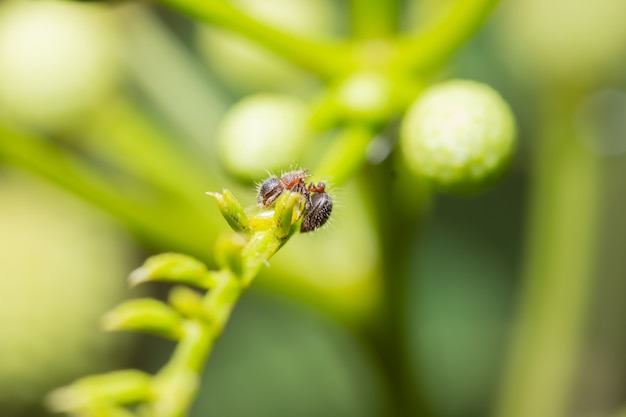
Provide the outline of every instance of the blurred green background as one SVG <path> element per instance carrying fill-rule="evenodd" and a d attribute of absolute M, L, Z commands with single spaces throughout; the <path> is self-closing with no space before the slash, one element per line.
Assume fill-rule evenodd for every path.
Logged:
<path fill-rule="evenodd" d="M 102 314 L 123 299 L 147 293 L 162 297 L 164 287 L 127 291 L 125 276 L 153 252 L 174 251 L 189 253 L 213 265 L 212 244 L 228 227 L 205 192 L 230 188 L 247 205 L 255 204 L 254 181 L 262 180 L 264 170 L 288 169 L 315 161 L 323 135 L 295 138 L 302 130 L 298 103 L 228 132 L 229 109 L 250 93 L 287 94 L 311 103 L 322 87 L 318 79 L 240 38 L 203 25 L 161 6 L 137 2 L 106 4 L 5 0 L 0 3 L 0 416 L 46 416 L 42 398 L 52 389 L 87 374 L 129 367 L 157 371 L 174 346 L 153 337 L 102 333 L 98 323 Z M 487 22 L 440 71 L 435 79 L 466 78 L 490 84 L 509 102 L 518 120 L 518 151 L 507 175 L 491 189 L 473 196 L 434 195 L 415 235 L 401 237 L 409 277 L 403 301 L 408 306 L 401 324 L 409 360 L 405 366 L 421 416 L 444 417 L 582 417 L 619 416 L 626 405 L 626 151 L 626 8 L 624 0 L 502 0 Z M 364 175 L 330 189 L 336 203 L 329 227 L 294 239 L 275 257 L 237 307 L 208 364 L 192 416 L 384 416 L 394 389 L 365 334 L 376 318 L 380 294 L 391 277 L 381 275 L 381 241 L 371 206 L 380 197 Z M 347 36 L 350 3 L 327 0 L 240 0 L 237 4 L 252 15 L 284 29 L 312 35 Z M 291 126 L 297 149 L 278 143 L 277 151 L 239 160 L 247 145 L 222 136 L 244 137 L 257 124 Z M 445 10 L 453 1 L 401 1 L 401 27 L 407 30 Z"/>

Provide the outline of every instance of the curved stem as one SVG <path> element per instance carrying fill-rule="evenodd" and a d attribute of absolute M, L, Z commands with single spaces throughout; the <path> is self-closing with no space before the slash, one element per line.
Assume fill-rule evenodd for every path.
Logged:
<path fill-rule="evenodd" d="M 523 294 L 521 300 L 518 323 L 506 369 L 500 400 L 495 415 L 500 417 L 565 416 L 583 340 L 583 333 L 593 281 L 593 270 L 596 227 L 599 205 L 600 169 L 599 160 L 577 140 L 571 126 L 572 115 L 571 106 L 578 101 L 564 99 L 546 112 L 548 120 L 542 135 L 535 143 L 536 153 L 531 194 L 530 220 Z"/>
<path fill-rule="evenodd" d="M 333 78 L 343 71 L 347 57 L 345 46 L 336 43 L 306 38 L 282 31 L 255 19 L 222 0 L 160 0 L 158 1 L 205 22 L 237 33 L 279 54 L 283 57 L 323 78 Z"/>
<path fill-rule="evenodd" d="M 120 14 L 125 41 L 129 47 L 124 48 L 124 58 L 132 80 L 155 108 L 167 118 L 169 122 L 183 134 L 181 140 L 188 139 L 204 149 L 207 145 L 207 137 L 211 135 L 227 107 L 227 100 L 219 94 L 220 89 L 216 82 L 206 77 L 206 70 L 185 46 L 150 10 L 137 4 L 137 7 L 124 8 Z"/>
<path fill-rule="evenodd" d="M 400 38 L 398 57 L 394 63 L 397 67 L 408 69 L 414 72 L 428 72 L 442 63 L 460 47 L 481 25 L 495 6 L 499 0 L 457 0 L 451 10 L 438 21 L 433 23 L 422 30 L 413 34 Z"/>
<path fill-rule="evenodd" d="M 193 154 L 191 149 L 185 149 L 184 144 L 164 135 L 135 104 L 125 100 L 118 100 L 107 105 L 91 120 L 84 133 L 89 139 L 86 144 L 90 151 L 112 163 L 148 184 L 178 196 L 200 195 L 207 189 L 217 188 L 215 184 L 206 182 L 213 177 L 209 169 L 201 165 L 199 159 Z"/>
<path fill-rule="evenodd" d="M 116 179 L 104 172 L 99 172 L 78 157 L 46 140 L 25 134 L 0 125 L 0 154 L 9 163 L 34 173 L 68 190 L 114 215 L 136 232 L 139 236 L 201 256 L 205 254 L 206 237 L 215 234 L 214 226 L 202 216 L 177 200 L 163 199 L 158 190 L 141 187 L 135 182 Z M 169 226 L 170 222 L 175 222 L 177 227 L 173 228 Z"/>
<path fill-rule="evenodd" d="M 341 184 L 354 175 L 366 162 L 366 151 L 374 135 L 373 131 L 369 127 L 360 125 L 352 125 L 346 127 L 334 140 L 325 153 L 323 158 L 314 171 L 316 176 L 323 178 L 331 178 L 334 184 Z"/>
<path fill-rule="evenodd" d="M 148 406 L 147 415 L 153 417 L 182 417 L 186 415 L 196 393 L 199 383 L 200 375 L 217 340 L 221 334 L 230 316 L 232 310 L 242 293 L 238 278 L 227 269 L 215 274 L 220 277 L 218 284 L 215 288 L 208 292 L 203 301 L 211 315 L 211 320 L 208 324 L 197 320 L 187 320 L 184 325 L 185 335 L 179 342 L 170 360 L 155 377 L 155 381 L 157 393 L 155 401 Z M 180 389 L 180 385 L 184 385 L 189 384 L 188 388 L 180 395 L 172 396 L 171 391 Z"/>

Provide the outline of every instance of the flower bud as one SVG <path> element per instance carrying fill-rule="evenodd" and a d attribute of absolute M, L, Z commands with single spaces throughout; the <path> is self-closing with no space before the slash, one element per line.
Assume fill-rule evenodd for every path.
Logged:
<path fill-rule="evenodd" d="M 402 124 L 401 133 L 401 146 L 408 165 L 415 173 L 428 179 L 441 188 L 457 192 L 474 191 L 500 174 L 506 166 L 512 154 L 515 143 L 515 122 L 510 108 L 497 92 L 488 86 L 477 82 L 460 80 L 453 80 L 429 88 L 410 107 Z"/>
<path fill-rule="evenodd" d="M 218 147 L 222 162 L 231 173 L 244 179 L 258 179 L 267 175 L 267 171 L 276 172 L 287 169 L 297 162 L 309 139 L 309 110 L 301 100 L 287 96 L 262 94 L 246 98 L 234 106 L 226 116 L 218 132 Z"/>

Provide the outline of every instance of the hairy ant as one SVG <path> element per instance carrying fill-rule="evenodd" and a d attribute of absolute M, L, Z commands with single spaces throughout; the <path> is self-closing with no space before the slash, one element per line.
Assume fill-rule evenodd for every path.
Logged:
<path fill-rule="evenodd" d="M 323 182 L 306 184 L 305 179 L 311 176 L 307 170 L 298 170 L 285 173 L 280 178 L 273 176 L 267 179 L 259 186 L 258 191 L 257 202 L 260 207 L 270 207 L 282 193 L 283 191 L 287 190 L 301 194 L 305 199 L 304 218 L 302 222 L 301 229 L 302 233 L 318 229 L 325 224 L 330 216 L 333 205 L 332 200 L 329 195 L 325 192 L 326 184 Z"/>

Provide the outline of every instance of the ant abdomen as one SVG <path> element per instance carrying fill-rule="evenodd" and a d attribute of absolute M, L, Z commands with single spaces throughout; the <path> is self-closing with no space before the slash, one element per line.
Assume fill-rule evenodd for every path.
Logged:
<path fill-rule="evenodd" d="M 315 230 L 323 226 L 329 218 L 332 211 L 333 204 L 332 200 L 328 194 L 324 192 L 315 193 L 310 196 L 310 206 L 308 210 L 306 210 L 301 226 L 301 232 L 303 233 Z"/>

